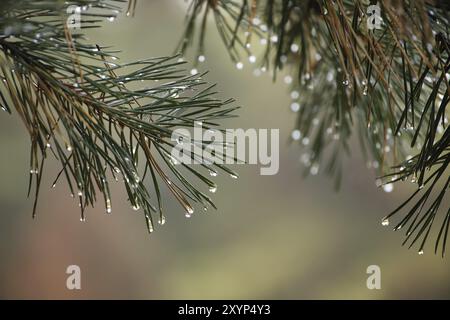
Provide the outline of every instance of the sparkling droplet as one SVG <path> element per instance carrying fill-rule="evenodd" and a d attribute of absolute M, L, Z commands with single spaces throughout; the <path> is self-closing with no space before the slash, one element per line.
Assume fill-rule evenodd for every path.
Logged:
<path fill-rule="evenodd" d="M 256 62 L 256 57 L 254 55 L 250 55 L 252 56 L 249 56 L 249 62 L 253 64 L 254 63 Z"/>
<path fill-rule="evenodd" d="M 238 62 L 237 64 L 236 62 L 236 67 L 238 70 L 242 70 L 244 66 L 242 62 Z"/>
<path fill-rule="evenodd" d="M 389 219 L 386 218 L 382 219 L 382 223 L 381 221 L 382 226 L 389 226 Z"/>
<path fill-rule="evenodd" d="M 424 253 L 423 249 L 422 251 L 421 249 L 418 253 L 419 255 L 423 255 Z"/>
<path fill-rule="evenodd" d="M 210 176 L 216 177 L 218 175 L 217 171 L 213 170 L 210 170 L 209 172 Z"/>
<path fill-rule="evenodd" d="M 300 131 L 296 129 L 297 130 L 293 130 L 291 134 L 291 138 L 294 140 L 299 140 L 301 137 L 301 133 Z"/>
<path fill-rule="evenodd" d="M 206 59 L 207 58 L 203 55 L 199 55 L 201 56 L 198 56 L 198 61 L 200 62 L 204 62 Z"/>
<path fill-rule="evenodd" d="M 134 211 L 138 211 L 140 208 L 141 207 L 137 204 L 132 207 L 132 208 Z"/>
<path fill-rule="evenodd" d="M 66 150 L 69 152 L 72 152 L 73 151 L 73 147 L 71 145 L 67 144 L 66 146 Z"/>
<path fill-rule="evenodd" d="M 385 184 L 383 187 L 383 190 L 387 193 L 389 193 L 393 191 L 394 187 L 395 186 L 391 183 L 387 183 L 389 184 Z"/>
<path fill-rule="evenodd" d="M 319 165 L 317 164 L 313 164 L 310 169 L 310 174 L 313 175 L 317 175 L 319 171 Z"/>
<path fill-rule="evenodd" d="M 209 189 L 209 190 L 211 193 L 215 193 L 217 191 L 217 187 L 215 186 L 211 186 Z"/>
<path fill-rule="evenodd" d="M 291 52 L 295 53 L 298 52 L 299 48 L 299 45 L 294 43 L 292 44 L 291 44 L 290 48 Z"/>
<path fill-rule="evenodd" d="M 384 182 L 380 179 L 376 179 L 375 183 L 377 187 L 381 187 L 383 183 Z"/>
<path fill-rule="evenodd" d="M 108 214 L 112 212 L 111 206 L 111 202 L 110 199 L 107 199 L 106 202 L 106 211 Z"/>
<path fill-rule="evenodd" d="M 298 99 L 299 97 L 299 92 L 297 91 L 292 91 L 290 95 L 293 100 Z"/>
<path fill-rule="evenodd" d="M 291 84 L 293 80 L 291 76 L 289 75 L 288 75 L 284 77 L 284 82 L 287 84 Z"/>
<path fill-rule="evenodd" d="M 306 137 L 302 139 L 302 144 L 306 146 L 307 145 L 309 144 L 310 140 L 308 137 Z"/>
<path fill-rule="evenodd" d="M 199 71 L 195 68 L 193 68 L 192 70 L 191 68 L 190 74 L 192 75 L 196 75 L 198 72 Z"/>
<path fill-rule="evenodd" d="M 299 103 L 295 102 L 291 104 L 290 107 L 291 111 L 294 112 L 298 112 L 300 110 L 300 106 Z"/>
<path fill-rule="evenodd" d="M 230 177 L 234 179 L 238 179 L 239 178 L 238 175 L 234 174 L 230 174 Z"/>
<path fill-rule="evenodd" d="M 166 221 L 166 219 L 164 215 L 162 215 L 158 221 L 158 222 L 160 225 L 164 225 Z"/>
<path fill-rule="evenodd" d="M 113 16 L 111 16 L 106 19 L 110 22 L 113 22 L 115 19 L 115 17 Z"/>

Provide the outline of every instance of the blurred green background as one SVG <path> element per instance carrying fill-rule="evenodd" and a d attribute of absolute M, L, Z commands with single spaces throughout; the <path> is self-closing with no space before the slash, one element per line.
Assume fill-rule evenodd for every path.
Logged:
<path fill-rule="evenodd" d="M 236 166 L 241 179 L 235 180 L 223 175 L 216 177 L 219 188 L 214 198 L 219 208 L 217 212 L 197 213 L 187 220 L 178 204 L 168 202 L 169 196 L 166 191 L 167 222 L 149 237 L 142 215 L 130 209 L 120 185 L 114 190 L 112 215 L 106 215 L 102 205 L 88 211 L 86 223 L 80 222 L 77 203 L 70 197 L 66 183 L 59 183 L 55 189 L 42 188 L 37 219 L 31 219 L 32 201 L 25 198 L 28 180 L 29 140 L 22 124 L 16 116 L 0 114 L 0 298 L 198 299 L 232 298 L 237 299 L 336 299 L 450 298 L 450 271 L 448 257 L 443 259 L 433 254 L 430 245 L 422 256 L 401 246 L 402 234 L 393 232 L 380 225 L 381 218 L 408 196 L 408 186 L 396 185 L 393 193 L 386 193 L 375 187 L 374 173 L 367 169 L 355 143 L 351 159 L 347 158 L 344 166 L 345 176 L 340 193 L 333 192 L 332 181 L 321 175 L 302 180 L 299 147 L 289 143 L 289 136 L 296 118 L 289 109 L 289 88 L 281 81 L 274 85 L 269 75 L 254 77 L 247 64 L 241 72 L 233 66 L 211 22 L 206 49 L 207 57 L 199 70 L 209 70 L 208 80 L 217 84 L 222 97 L 234 97 L 243 108 L 239 111 L 240 118 L 224 123 L 229 127 L 256 128 L 280 128 L 280 173 L 274 176 L 260 176 L 258 166 Z M 172 54 L 182 32 L 185 9 L 185 1 L 139 1 L 135 18 L 122 17 L 113 23 L 105 22 L 104 28 L 89 32 L 90 41 L 123 49 L 120 59 L 125 60 Z M 82 274 L 82 290 L 66 290 L 66 267 L 72 264 L 80 265 Z M 382 290 L 366 289 L 366 268 L 373 264 L 381 266 Z M 49 186 L 58 169 L 56 162 L 48 162 L 45 185 Z"/>

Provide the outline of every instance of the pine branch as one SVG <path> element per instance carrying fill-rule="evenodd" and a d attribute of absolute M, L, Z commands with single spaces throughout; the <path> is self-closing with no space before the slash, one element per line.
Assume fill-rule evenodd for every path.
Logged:
<path fill-rule="evenodd" d="M 257 1 L 253 0 L 192 0 L 187 16 L 187 27 L 182 39 L 180 49 L 184 52 L 194 43 L 197 30 L 199 41 L 197 55 L 204 56 L 205 24 L 195 23 L 200 18 L 205 22 L 207 13 L 213 15 L 216 27 L 232 60 L 238 69 L 243 69 L 245 56 L 251 65 L 256 64 L 255 75 L 271 70 L 275 80 L 282 69 L 288 74 L 283 80 L 291 86 L 292 111 L 297 113 L 297 124 L 291 135 L 293 141 L 303 145 L 305 150 L 300 160 L 306 165 L 305 174 L 318 174 L 322 162 L 329 158 L 325 171 L 335 176 L 338 186 L 341 178 L 340 156 L 349 152 L 349 139 L 356 131 L 366 156 L 375 160 L 368 163 L 381 175 L 380 185 L 406 179 L 413 174 L 419 189 L 426 183 L 431 184 L 428 190 L 439 189 L 438 195 L 421 218 L 408 220 L 414 213 L 418 218 L 422 206 L 415 206 L 396 229 L 411 221 L 410 231 L 418 231 L 412 245 L 421 237 L 421 253 L 439 207 L 444 205 L 445 194 L 448 188 L 447 178 L 450 170 L 446 160 L 450 142 L 446 134 L 449 93 L 449 7 L 446 1 L 379 1 L 382 21 L 379 29 L 372 30 L 367 27 L 368 9 L 376 1 L 278 0 Z M 440 241 L 444 253 L 449 220 L 448 211 L 437 238 L 436 251 Z M 419 204 L 423 205 L 432 193 L 426 190 L 426 198 Z M 443 189 L 437 187 L 438 179 Z"/>
<path fill-rule="evenodd" d="M 218 120 L 234 116 L 231 100 L 223 101 L 215 98 L 214 86 L 208 85 L 200 75 L 186 75 L 177 57 L 155 58 L 120 64 L 116 51 L 86 42 L 82 32 L 73 32 L 67 26 L 67 6 L 75 5 L 82 10 L 82 28 L 98 27 L 103 19 L 114 20 L 120 9 L 120 1 L 91 0 L 62 2 L 58 1 L 22 1 L 1 2 L 0 30 L 5 32 L 0 38 L 1 107 L 8 113 L 17 113 L 21 118 L 31 138 L 29 194 L 34 186 L 35 202 L 33 212 L 35 217 L 45 160 L 52 155 L 61 163 L 62 168 L 53 185 L 62 177 L 66 179 L 72 195 L 78 199 L 81 210 L 81 220 L 85 220 L 85 209 L 95 204 L 99 195 L 103 200 L 107 213 L 111 213 L 112 205 L 109 181 L 122 179 L 131 205 L 136 210 L 142 208 L 149 232 L 154 230 L 154 213 L 162 225 L 165 221 L 162 188 L 167 188 L 189 216 L 194 212 L 193 202 L 206 208 L 215 205 L 197 181 L 211 190 L 218 188 L 205 172 L 222 170 L 237 177 L 230 169 L 218 164 L 203 164 L 196 166 L 179 165 L 171 155 L 171 148 L 180 142 L 172 140 L 174 130 L 181 128 L 191 129 L 199 121 L 205 128 L 219 130 Z M 208 141 L 195 141 L 185 138 L 182 143 L 198 146 L 190 155 L 194 159 L 208 145 Z"/>

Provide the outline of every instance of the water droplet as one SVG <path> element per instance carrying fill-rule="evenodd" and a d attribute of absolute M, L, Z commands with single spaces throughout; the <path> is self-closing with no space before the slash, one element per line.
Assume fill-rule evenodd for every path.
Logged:
<path fill-rule="evenodd" d="M 106 19 L 110 22 L 113 22 L 115 20 L 115 16 L 111 16 Z"/>
<path fill-rule="evenodd" d="M 290 75 L 286 75 L 284 78 L 284 82 L 287 84 L 291 84 L 293 80 L 291 76 Z"/>
<path fill-rule="evenodd" d="M 299 140 L 301 137 L 301 133 L 300 131 L 296 129 L 297 130 L 293 130 L 291 134 L 291 138 L 294 140 Z"/>
<path fill-rule="evenodd" d="M 294 43 L 292 44 L 291 44 L 290 48 L 291 52 L 295 53 L 298 52 L 299 48 L 299 45 Z"/>
<path fill-rule="evenodd" d="M 85 222 L 86 220 L 84 216 L 82 217 L 80 217 L 80 222 Z"/>
<path fill-rule="evenodd" d="M 375 183 L 377 187 L 381 187 L 383 183 L 382 179 L 376 179 Z"/>
<path fill-rule="evenodd" d="M 250 55 L 252 56 L 249 56 L 249 62 L 253 64 L 254 63 L 256 62 L 256 57 L 254 55 Z"/>
<path fill-rule="evenodd" d="M 317 164 L 313 164 L 310 169 L 310 174 L 313 175 L 317 175 L 319 171 L 319 165 Z"/>
<path fill-rule="evenodd" d="M 385 184 L 383 187 L 383 190 L 387 193 L 389 193 L 393 191 L 394 187 L 395 186 L 391 183 L 387 183 L 389 184 Z"/>
<path fill-rule="evenodd" d="M 218 172 L 214 170 L 210 170 L 209 172 L 210 176 L 216 177 L 218 174 Z"/>
<path fill-rule="evenodd" d="M 137 204 L 132 207 L 132 208 L 134 211 L 138 211 L 140 208 L 141 207 Z"/>
<path fill-rule="evenodd" d="M 294 90 L 295 91 L 292 91 L 290 95 L 293 100 L 298 99 L 299 97 L 299 92 Z"/>
<path fill-rule="evenodd" d="M 238 62 L 237 64 L 236 62 L 236 67 L 238 70 L 242 70 L 244 66 L 242 62 Z"/>
<path fill-rule="evenodd" d="M 310 140 L 308 137 L 306 137 L 302 139 L 302 144 L 306 146 L 307 145 L 309 144 Z"/>
<path fill-rule="evenodd" d="M 71 145 L 67 144 L 66 146 L 66 150 L 69 152 L 72 152 L 73 151 L 73 147 Z"/>
<path fill-rule="evenodd" d="M 423 255 L 424 253 L 423 249 L 422 251 L 421 249 L 418 253 L 419 255 Z"/>
<path fill-rule="evenodd" d="M 238 179 L 239 178 L 237 174 L 230 174 L 230 177 L 234 179 Z"/>
<path fill-rule="evenodd" d="M 199 55 L 201 56 L 198 56 L 198 61 L 200 62 L 204 62 L 206 59 L 207 58 L 203 55 Z"/>
<path fill-rule="evenodd" d="M 300 106 L 299 103 L 295 102 L 291 104 L 290 107 L 291 111 L 294 112 L 298 112 L 300 110 Z"/>
<path fill-rule="evenodd" d="M 385 218 L 383 218 L 381 223 L 383 227 L 384 226 L 389 226 L 389 219 Z"/>
<path fill-rule="evenodd" d="M 111 202 L 110 199 L 106 199 L 106 211 L 108 214 L 112 212 L 111 206 Z"/>
<path fill-rule="evenodd" d="M 191 68 L 190 74 L 192 75 L 196 75 L 198 72 L 199 71 L 195 68 L 193 68 L 192 70 Z"/>
<path fill-rule="evenodd" d="M 209 190 L 211 193 L 215 193 L 217 190 L 217 186 L 211 186 L 209 189 Z"/>
<path fill-rule="evenodd" d="M 164 215 L 162 215 L 158 221 L 158 222 L 160 225 L 164 225 L 166 221 L 166 219 Z"/>

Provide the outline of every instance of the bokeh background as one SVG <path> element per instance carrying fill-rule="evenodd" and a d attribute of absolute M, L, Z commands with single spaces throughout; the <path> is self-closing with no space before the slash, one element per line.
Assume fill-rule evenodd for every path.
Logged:
<path fill-rule="evenodd" d="M 422 256 L 401 246 L 402 234 L 391 232 L 380 224 L 381 218 L 403 200 L 410 190 L 409 186 L 396 185 L 393 193 L 386 193 L 376 187 L 374 173 L 367 168 L 355 142 L 351 158 L 346 159 L 344 167 L 345 177 L 340 192 L 334 192 L 332 181 L 320 175 L 303 180 L 299 147 L 288 142 L 295 118 L 290 109 L 289 87 L 280 81 L 274 85 L 269 75 L 254 77 L 247 64 L 241 72 L 235 68 L 210 22 L 205 61 L 198 69 L 210 71 L 207 80 L 217 83 L 222 97 L 234 97 L 243 108 L 239 111 L 240 117 L 224 125 L 246 128 L 280 128 L 280 174 L 273 176 L 260 176 L 258 166 L 238 166 L 239 181 L 220 174 L 216 179 L 219 187 L 214 197 L 219 208 L 217 212 L 197 213 L 190 219 L 185 219 L 183 210 L 166 195 L 167 222 L 151 235 L 147 233 L 143 217 L 130 208 L 120 186 L 114 189 L 112 215 L 106 215 L 102 205 L 87 211 L 87 222 L 80 222 L 77 203 L 70 196 L 66 183 L 59 183 L 55 189 L 42 188 L 37 219 L 31 219 L 32 201 L 25 198 L 28 180 L 29 139 L 18 117 L 0 113 L 0 298 L 18 298 L 187 299 L 373 299 L 450 298 L 450 271 L 448 257 L 443 259 L 433 254 L 430 245 Z M 89 32 L 92 42 L 123 48 L 122 60 L 172 54 L 183 30 L 185 3 L 180 0 L 139 1 L 135 18 L 122 17 L 113 23 L 105 22 L 104 28 Z M 80 265 L 82 274 L 82 290 L 66 290 L 66 267 L 72 264 Z M 373 264 L 380 265 L 382 274 L 382 290 L 366 289 L 366 268 Z M 43 184 L 49 186 L 58 169 L 56 162 L 49 162 L 47 169 L 48 178 Z"/>

